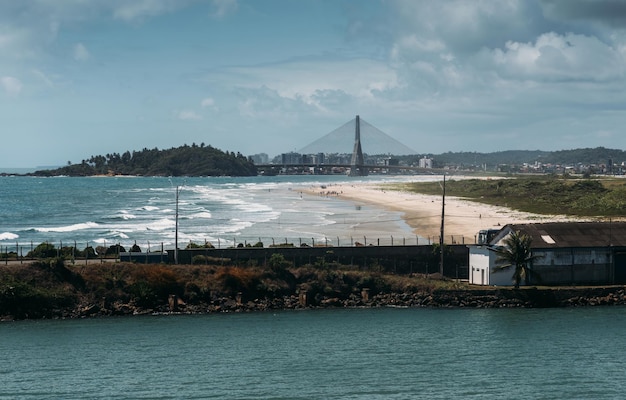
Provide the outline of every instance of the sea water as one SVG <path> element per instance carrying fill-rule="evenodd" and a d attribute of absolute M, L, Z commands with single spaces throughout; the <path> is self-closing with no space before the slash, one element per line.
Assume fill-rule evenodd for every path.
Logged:
<path fill-rule="evenodd" d="M 333 185 L 436 179 L 436 177 L 368 177 L 355 179 L 342 176 L 290 176 L 237 178 L 221 177 L 174 178 L 152 177 L 37 177 L 9 176 L 0 178 L 0 244 L 12 250 L 19 246 L 24 256 L 32 246 L 46 241 L 58 246 L 76 245 L 79 249 L 89 246 L 120 244 L 128 248 L 136 242 L 144 251 L 174 248 L 177 219 L 179 247 L 191 241 L 201 245 L 206 241 L 217 247 L 264 242 L 265 246 L 286 241 L 298 245 L 324 242 L 343 245 L 365 240 L 387 244 L 395 237 L 396 243 L 413 243 L 419 240 L 402 218 L 401 213 L 343 200 L 337 195 L 308 195 L 302 190 L 311 189 L 324 193 L 333 191 Z M 176 201 L 176 189 L 180 192 Z"/>
<path fill-rule="evenodd" d="M 569 309 L 387 309 L 318 310 L 187 316 L 150 316 L 73 320 L 47 320 L 0 323 L 0 399 L 398 399 L 623 399 L 626 386 L 626 369 L 623 364 L 626 353 L 626 310 L 621 306 Z"/>

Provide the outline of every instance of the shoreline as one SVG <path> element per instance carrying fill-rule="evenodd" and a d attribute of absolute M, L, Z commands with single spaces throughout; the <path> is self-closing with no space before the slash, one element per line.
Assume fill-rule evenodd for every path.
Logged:
<path fill-rule="evenodd" d="M 323 196 L 331 196 L 362 205 L 372 205 L 389 211 L 400 212 L 404 221 L 409 225 L 414 234 L 427 238 L 440 236 L 442 217 L 442 197 L 403 191 L 392 188 L 393 184 L 383 183 L 361 183 L 349 184 L 339 183 L 330 185 L 311 187 L 300 190 L 308 195 Z M 508 224 L 552 222 L 581 221 L 585 219 L 560 215 L 546 215 L 529 213 L 515 210 L 502 206 L 495 206 L 451 196 L 446 196 L 444 215 L 444 237 L 446 243 L 468 243 L 468 239 L 474 240 L 481 229 L 498 229 Z"/>
<path fill-rule="evenodd" d="M 491 309 L 514 308 L 569 308 L 611 306 L 626 306 L 626 287 L 622 286 L 601 287 L 557 287 L 541 288 L 531 287 L 518 289 L 489 287 L 481 288 L 418 290 L 385 292 L 367 296 L 362 293 L 343 296 L 312 298 L 296 294 L 267 298 L 245 300 L 246 295 L 233 297 L 219 297 L 207 302 L 186 303 L 183 299 L 172 296 L 153 308 L 145 308 L 119 298 L 107 299 L 95 302 L 81 302 L 71 307 L 59 307 L 52 310 L 37 310 L 31 315 L 0 314 L 0 324 L 4 323 L 29 320 L 55 320 L 96 318 L 151 316 L 202 315 L 242 313 L 277 312 L 334 309 L 338 310 L 396 308 L 402 309 L 417 308 L 440 309 Z"/>

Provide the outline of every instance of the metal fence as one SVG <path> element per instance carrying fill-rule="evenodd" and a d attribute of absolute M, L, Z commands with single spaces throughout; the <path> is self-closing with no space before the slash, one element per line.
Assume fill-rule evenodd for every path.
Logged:
<path fill-rule="evenodd" d="M 0 242 L 0 262 L 17 261 L 21 262 L 53 257 L 64 257 L 74 262 L 95 262 L 116 261 L 120 259 L 120 253 L 127 252 L 164 252 L 174 250 L 174 244 L 167 245 L 163 242 L 150 242 L 152 241 L 126 243 L 116 242 L 81 242 L 74 241 L 44 242 L 40 243 L 15 241 L 17 242 Z M 335 237 L 288 238 L 264 237 L 249 238 L 235 237 L 231 239 L 221 238 L 199 242 L 178 242 L 178 248 L 183 249 L 189 247 L 213 247 L 219 249 L 246 247 L 274 247 L 281 246 L 306 247 L 401 246 L 417 246 L 430 245 L 439 243 L 440 236 L 422 237 L 417 235 L 409 237 L 388 236 L 374 237 L 361 236 Z M 444 244 L 476 244 L 476 238 L 450 235 L 444 237 Z M 42 245 L 47 250 L 42 254 L 41 250 Z"/>

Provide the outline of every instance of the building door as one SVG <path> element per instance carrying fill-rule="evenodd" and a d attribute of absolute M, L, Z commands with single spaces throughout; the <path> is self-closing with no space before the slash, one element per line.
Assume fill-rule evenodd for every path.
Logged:
<path fill-rule="evenodd" d="M 614 284 L 626 284 L 626 252 L 614 252 Z"/>

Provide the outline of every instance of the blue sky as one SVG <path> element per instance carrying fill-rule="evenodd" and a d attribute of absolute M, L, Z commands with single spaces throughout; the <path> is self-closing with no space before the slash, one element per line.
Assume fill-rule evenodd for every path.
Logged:
<path fill-rule="evenodd" d="M 555 150 L 602 146 L 626 149 L 626 99 L 626 2 L 615 0 L 534 0 L 435 1 L 405 0 L 64 0 L 0 0 L 0 167 L 27 167 L 76 163 L 92 155 L 201 143 L 247 155 L 262 152 L 271 156 L 301 148 L 358 115 L 419 153 L 530 149 Z M 376 154 L 363 143 L 364 152 Z"/>

